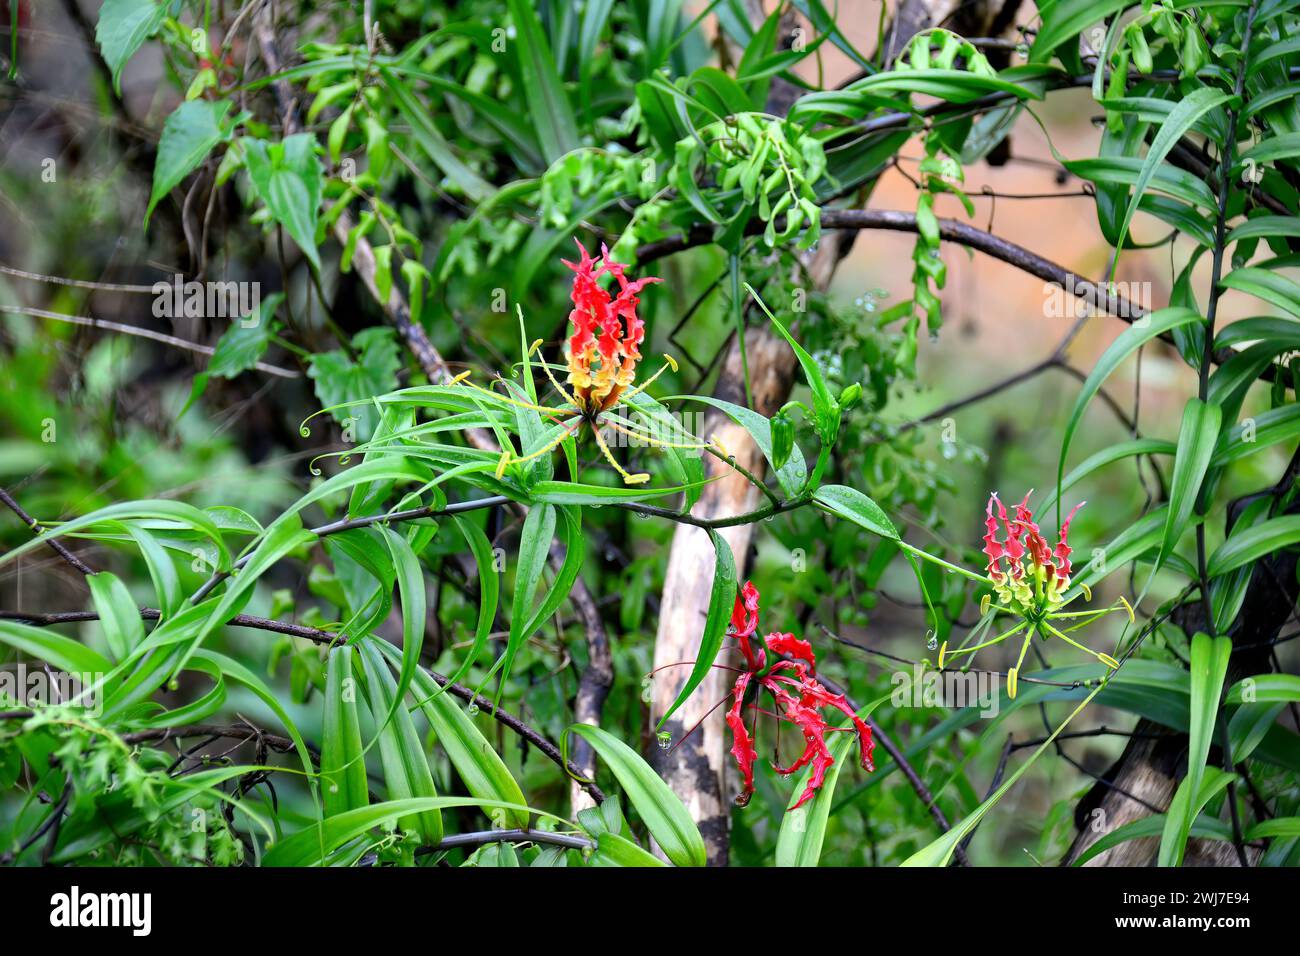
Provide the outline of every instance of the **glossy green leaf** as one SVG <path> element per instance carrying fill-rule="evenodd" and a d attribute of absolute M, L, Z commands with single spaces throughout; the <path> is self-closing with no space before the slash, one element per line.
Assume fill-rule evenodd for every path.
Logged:
<path fill-rule="evenodd" d="M 891 540 L 900 540 L 900 534 L 884 511 L 870 498 L 855 489 L 841 485 L 829 485 L 818 488 L 813 497 L 814 502 L 826 510 L 855 523 L 876 535 Z"/>
<path fill-rule="evenodd" d="M 1065 463 L 1070 445 L 1087 406 L 1109 376 L 1125 359 L 1146 343 L 1169 330 L 1202 319 L 1196 311 L 1184 308 L 1169 308 L 1156 311 L 1125 329 L 1103 353 L 1088 376 L 1074 405 L 1063 433 L 1058 466 L 1058 487 L 1062 483 Z"/>
<path fill-rule="evenodd" d="M 703 839 L 689 813 L 669 787 L 637 753 L 606 730 L 585 724 L 572 724 L 568 730 L 585 739 L 614 774 L 628 799 L 667 858 L 677 866 L 705 866 L 706 851 Z"/>
<path fill-rule="evenodd" d="M 102 55 L 110 70 L 115 91 L 121 94 L 121 73 L 126 63 L 140 48 L 146 40 L 158 31 L 167 16 L 167 5 L 159 0 L 105 0 L 100 8 L 96 31 L 96 39 Z"/>
<path fill-rule="evenodd" d="M 110 572 L 105 571 L 85 576 L 113 659 L 123 661 L 144 639 L 145 631 L 139 608 L 120 579 Z"/>
<path fill-rule="evenodd" d="M 527 806 L 512 806 L 474 798 L 456 797 L 435 797 L 392 800 L 344 812 L 279 840 L 271 846 L 263 859 L 263 865 L 273 867 L 298 867 L 323 865 L 335 850 L 375 828 L 389 826 L 403 819 L 418 815 L 439 814 L 441 810 L 468 807 L 497 807 L 529 813 Z"/>
<path fill-rule="evenodd" d="M 377 723 L 386 714 L 392 714 L 391 720 L 377 728 L 380 758 L 389 800 L 436 797 L 436 793 L 428 761 L 413 723 L 405 707 L 394 707 L 396 696 L 396 683 L 380 652 L 373 644 L 374 639 L 367 638 L 358 644 L 371 715 Z M 435 809 L 403 818 L 400 825 L 417 831 L 426 843 L 436 843 L 442 838 L 443 828 L 441 815 Z"/>
<path fill-rule="evenodd" d="M 552 53 L 533 6 L 523 0 L 508 0 L 511 17 L 516 29 L 514 44 L 518 51 L 519 67 L 524 79 L 523 90 L 547 160 L 553 162 L 580 145 L 573 111 L 557 70 Z"/>
<path fill-rule="evenodd" d="M 214 147 L 228 138 L 231 133 L 226 121 L 231 105 L 228 101 L 200 100 L 185 101 L 170 114 L 164 124 L 156 155 L 152 189 L 144 220 L 145 227 L 157 203 L 173 189 L 202 162 Z"/>
<path fill-rule="evenodd" d="M 1169 506 L 1156 569 L 1168 557 L 1185 529 L 1196 502 L 1219 435 L 1221 420 L 1220 408 L 1191 397 L 1185 405 L 1169 492 Z"/>
<path fill-rule="evenodd" d="M 354 649 L 347 644 L 332 649 L 328 655 L 320 767 L 325 817 L 331 817 L 368 804 L 368 790 L 357 706 L 357 688 L 354 673 Z"/>
<path fill-rule="evenodd" d="M 1233 534 L 1211 554 L 1207 561 L 1207 572 L 1210 577 L 1217 577 L 1260 558 L 1300 542 L 1300 515 L 1284 515 L 1241 530 Z"/>
<path fill-rule="evenodd" d="M 1176 866 L 1181 865 L 1190 828 L 1208 797 L 1203 798 L 1202 781 L 1206 776 L 1206 763 L 1219 710 L 1221 695 L 1229 657 L 1232 651 L 1232 640 L 1227 637 L 1212 637 L 1198 632 L 1191 641 L 1190 664 L 1190 708 L 1188 770 L 1174 797 L 1162 833 L 1158 861 L 1160 866 Z"/>

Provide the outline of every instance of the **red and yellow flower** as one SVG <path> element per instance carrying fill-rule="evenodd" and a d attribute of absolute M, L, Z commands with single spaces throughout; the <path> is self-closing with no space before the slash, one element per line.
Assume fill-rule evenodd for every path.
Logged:
<path fill-rule="evenodd" d="M 984 554 L 989 558 L 986 571 L 993 593 L 985 596 L 982 613 L 1005 613 L 1017 618 L 1017 624 L 992 639 L 950 650 L 946 642 L 939 648 L 938 665 L 941 669 L 952 659 L 996 644 L 1023 631 L 1025 636 L 1016 664 L 1007 671 L 1008 697 L 1015 698 L 1019 673 L 1033 637 L 1056 637 L 1098 659 L 1113 671 L 1120 663 L 1112 656 L 1094 651 L 1073 639 L 1068 634 L 1121 607 L 1134 621 L 1133 609 L 1122 596 L 1112 607 L 1086 611 L 1065 611 L 1075 598 L 1067 596 L 1073 571 L 1071 561 L 1073 550 L 1068 542 L 1069 526 L 1083 502 L 1071 509 L 1061 524 L 1056 545 L 1052 546 L 1036 522 L 1028 503 L 1031 492 L 1014 508 L 1014 518 L 995 492 L 991 494 L 986 508 Z M 1090 600 L 1092 596 L 1086 584 L 1078 585 L 1078 594 Z"/>
<path fill-rule="evenodd" d="M 754 790 L 754 764 L 757 758 L 753 737 L 745 723 L 745 708 L 758 713 L 757 700 L 766 691 L 776 706 L 775 717 L 794 724 L 805 738 L 803 751 L 788 767 L 773 766 L 777 773 L 788 776 L 806 767 L 811 767 L 807 785 L 792 809 L 798 808 L 814 796 L 823 785 L 827 770 L 835 764 L 824 737 L 829 730 L 843 730 L 858 735 L 861 764 L 868 771 L 875 769 L 872 763 L 873 740 L 870 727 L 854 712 L 842 695 L 833 694 L 815 679 L 815 656 L 810 643 L 789 633 L 770 633 L 764 638 L 757 637 L 759 594 L 752 582 L 747 582 L 736 599 L 730 625 L 745 661 L 745 669 L 737 679 L 732 692 L 733 704 L 725 717 L 733 736 L 732 754 L 742 774 L 742 790 L 736 801 L 741 807 L 747 804 Z M 830 728 L 818 708 L 834 707 L 850 718 L 852 728 Z"/>
<path fill-rule="evenodd" d="M 617 405 L 629 408 L 644 421 L 647 411 L 629 405 L 629 401 L 655 381 L 666 369 L 677 367 L 672 357 L 665 355 L 665 365 L 644 382 L 633 388 L 645 333 L 644 321 L 636 313 L 645 286 L 662 281 L 658 277 L 628 278 L 625 265 L 614 260 L 603 244 L 600 258 L 594 260 L 580 242 L 578 262 L 561 261 L 575 273 L 571 291 L 570 332 L 566 345 L 569 390 L 557 380 L 548 362 L 538 363 L 566 405 L 550 407 L 500 395 L 468 382 L 469 371 L 457 376 L 453 381 L 492 395 L 494 400 L 535 410 L 561 426 L 553 438 L 526 455 L 516 455 L 510 447 L 504 449 L 496 472 L 500 478 L 510 464 L 524 462 L 545 455 L 588 425 L 602 454 L 628 485 L 649 481 L 649 474 L 630 474 L 614 457 L 600 431 L 606 427 L 650 446 L 715 450 L 727 457 L 715 442 L 671 441 L 644 432 L 626 422 L 601 418 Z M 648 423 L 646 428 L 677 437 L 694 438 L 679 425 L 661 417 Z M 537 353 L 542 343 L 540 339 L 530 346 L 529 355 Z"/>

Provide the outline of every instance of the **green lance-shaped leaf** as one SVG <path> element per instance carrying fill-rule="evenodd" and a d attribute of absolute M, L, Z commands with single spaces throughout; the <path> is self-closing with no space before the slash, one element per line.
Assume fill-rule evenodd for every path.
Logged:
<path fill-rule="evenodd" d="M 673 703 L 659 721 L 658 728 L 662 728 L 675 711 L 683 704 L 703 681 L 711 669 L 721 648 L 737 593 L 737 573 L 734 557 L 727 542 L 713 529 L 707 530 L 715 551 L 715 569 L 709 604 L 694 666 Z"/>
<path fill-rule="evenodd" d="M 1225 703 L 1232 704 L 1254 703 L 1269 704 L 1300 702 L 1300 676 L 1288 674 L 1268 673 L 1245 678 L 1233 685 L 1225 696 Z"/>
<path fill-rule="evenodd" d="M 568 731 L 583 737 L 614 773 L 629 801 L 639 814 L 662 851 L 677 866 L 705 866 L 706 851 L 703 839 L 689 813 L 678 797 L 644 760 L 628 746 L 605 730 L 587 724 L 573 724 Z"/>
<path fill-rule="evenodd" d="M 1208 404 L 1197 398 L 1190 398 L 1185 406 L 1174 463 L 1174 469 L 1169 492 L 1169 506 L 1158 559 L 1153 568 L 1153 574 L 1171 553 L 1184 530 L 1194 507 L 1217 442 L 1221 425 L 1221 409 L 1216 405 Z"/>
<path fill-rule="evenodd" d="M 1289 816 L 1258 822 L 1247 830 L 1243 836 L 1244 840 L 1251 841 L 1262 839 L 1285 838 L 1292 838 L 1300 836 L 1300 816 Z"/>
<path fill-rule="evenodd" d="M 1210 577 L 1217 577 L 1260 558 L 1300 542 L 1300 515 L 1284 515 L 1241 530 L 1233 534 L 1211 554 L 1207 562 L 1207 572 Z"/>
<path fill-rule="evenodd" d="M 396 572 L 396 579 L 400 594 L 403 625 L 403 641 L 401 665 L 396 687 L 392 696 L 391 711 L 382 718 L 381 725 L 387 725 L 404 698 L 419 664 L 426 620 L 426 601 L 424 581 L 418 558 L 405 538 L 390 528 L 385 528 L 384 532 Z"/>
<path fill-rule="evenodd" d="M 794 809 L 787 809 L 782 819 L 778 836 L 775 859 L 778 866 L 816 867 L 819 862 L 830 812 L 833 806 L 835 789 L 840 773 L 858 745 L 857 736 L 852 732 L 852 725 L 846 722 L 845 727 L 849 732 L 837 734 L 830 748 L 834 763 L 828 771 L 821 787 L 810 801 Z M 793 791 L 792 800 L 797 800 L 807 787 L 812 770 L 810 766 L 802 774 Z M 858 716 L 864 720 L 880 705 L 891 699 L 892 693 L 875 700 L 858 711 Z"/>
<path fill-rule="evenodd" d="M 61 671 L 78 674 L 106 674 L 113 669 L 113 663 L 96 651 L 75 640 L 50 630 L 16 622 L 0 621 L 0 643 L 8 646 L 45 662 Z"/>
<path fill-rule="evenodd" d="M 153 534 L 134 523 L 124 523 L 123 527 L 136 543 L 148 568 L 164 619 L 178 611 L 184 600 L 179 574 L 171 557 Z"/>
<path fill-rule="evenodd" d="M 378 639 L 368 638 L 359 643 L 360 661 L 363 669 L 371 714 L 377 722 L 386 714 L 392 713 L 392 719 L 377 729 L 380 757 L 390 800 L 437 796 L 426 756 L 410 715 L 404 707 L 393 708 L 396 686 L 390 670 L 372 641 Z M 438 843 L 443 833 L 441 814 L 435 809 L 404 818 L 402 826 L 415 829 L 426 843 Z"/>
<path fill-rule="evenodd" d="M 515 805 L 525 804 L 525 800 L 520 787 L 497 752 L 458 703 L 424 669 L 416 670 L 412 684 L 412 692 L 447 756 L 468 790 L 474 797 Z M 503 814 L 509 817 L 509 825 L 524 828 L 529 826 L 529 813 L 519 810 L 493 811 L 494 821 Z M 381 641 L 380 648 L 391 663 L 400 660 L 399 652 L 391 645 Z"/>
<path fill-rule="evenodd" d="M 213 542 L 219 552 L 218 567 L 229 568 L 230 555 L 217 525 L 210 515 L 184 502 L 158 499 L 114 504 L 60 524 L 0 555 L 0 567 L 28 552 L 47 545 L 50 540 L 90 528 L 101 522 L 124 519 L 152 519 L 167 522 L 175 521 L 188 530 L 199 532 Z"/>
<path fill-rule="evenodd" d="M 597 835 L 597 848 L 589 860 L 591 866 L 637 867 L 662 867 L 667 866 L 662 861 L 630 840 L 614 832 L 606 831 Z"/>
<path fill-rule="evenodd" d="M 744 286 L 795 353 L 812 392 L 816 430 L 824 445 L 833 445 L 838 435 L 841 413 L 839 403 L 832 394 L 820 367 L 814 358 L 798 343 L 784 326 L 770 311 L 755 291 L 747 282 Z"/>
<path fill-rule="evenodd" d="M 524 80 L 524 95 L 530 107 L 529 111 L 537 126 L 538 136 L 547 160 L 553 162 L 580 145 L 575 118 L 534 6 L 524 0 L 508 0 L 510 14 L 516 28 L 515 46 L 518 51 L 519 68 Z"/>
<path fill-rule="evenodd" d="M 512 602 L 510 629 L 506 650 L 493 671 L 500 669 L 501 675 L 496 698 L 497 703 L 517 653 L 530 634 L 528 627 L 533 614 L 533 601 L 545 567 L 554 535 L 556 520 L 556 507 L 549 504 L 539 504 L 529 508 L 520 537 L 518 558 Z"/>
<path fill-rule="evenodd" d="M 1121 362 L 1143 345 L 1166 331 L 1202 319 L 1196 311 L 1185 308 L 1167 308 L 1151 313 L 1124 330 L 1104 352 L 1088 376 L 1074 405 L 1064 431 L 1058 467 L 1058 487 L 1063 480 L 1065 463 L 1070 445 L 1087 406 L 1109 376 Z"/>
<path fill-rule="evenodd" d="M 145 632 L 139 608 L 122 581 L 110 572 L 104 571 L 86 577 L 104 634 L 114 659 L 121 662 L 144 640 Z"/>
<path fill-rule="evenodd" d="M 495 619 L 499 601 L 500 579 L 492 546 L 482 529 L 468 516 L 455 515 L 452 519 L 470 548 L 478 570 L 479 590 L 479 608 L 474 641 L 470 650 L 451 678 L 452 683 L 458 683 L 467 674 L 474 663 L 486 650 Z"/>
<path fill-rule="evenodd" d="M 1191 825 L 1203 805 L 1192 797 L 1199 797 L 1206 770 L 1206 763 L 1220 706 L 1220 698 L 1232 645 L 1231 638 L 1197 633 L 1192 640 L 1190 658 L 1190 707 L 1188 772 L 1175 795 L 1163 830 L 1157 862 L 1162 866 L 1181 866 Z"/>
<path fill-rule="evenodd" d="M 1122 221 L 1116 246 L 1122 246 L 1130 224 L 1148 184 L 1170 151 L 1194 123 L 1208 112 L 1231 98 L 1230 93 L 1207 86 L 1199 88 L 1182 98 L 1160 127 L 1148 149 L 1138 180 Z"/>
<path fill-rule="evenodd" d="M 872 499 L 855 489 L 841 485 L 829 485 L 819 488 L 814 494 L 813 499 L 816 504 L 830 512 L 853 522 L 881 537 L 896 541 L 900 540 L 899 532 L 886 514 Z"/>
<path fill-rule="evenodd" d="M 263 866 L 280 867 L 297 867 L 322 865 L 335 850 L 371 830 L 417 815 L 440 814 L 440 810 L 467 807 L 502 807 L 527 813 L 531 810 L 526 806 L 513 806 L 480 799 L 459 797 L 436 797 L 393 800 L 348 811 L 281 839 L 271 846 L 263 859 Z M 551 814 L 541 814 L 554 819 L 561 819 Z"/>
<path fill-rule="evenodd" d="M 1133 839 L 1159 837 L 1166 822 L 1166 814 L 1154 814 L 1123 825 L 1105 834 L 1071 862 L 1071 866 L 1080 866 L 1109 849 Z M 1213 818 L 1203 817 L 1196 821 L 1189 832 L 1190 836 L 1205 839 L 1229 840 L 1233 837 L 1229 825 Z"/>
<path fill-rule="evenodd" d="M 354 649 L 346 644 L 332 648 L 328 656 L 320 769 L 322 778 L 324 813 L 327 818 L 343 812 L 368 805 L 368 788 L 359 723 L 354 672 Z"/>

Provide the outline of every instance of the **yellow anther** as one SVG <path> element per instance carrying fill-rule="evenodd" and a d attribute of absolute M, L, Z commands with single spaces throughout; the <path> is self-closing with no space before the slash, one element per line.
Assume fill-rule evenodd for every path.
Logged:
<path fill-rule="evenodd" d="M 1085 597 L 1085 601 L 1091 602 L 1092 598 L 1091 590 L 1087 584 L 1081 582 L 1079 586 Z"/>
<path fill-rule="evenodd" d="M 947 648 L 947 641 L 944 641 L 939 649 L 938 656 L 938 668 L 943 670 Z"/>
<path fill-rule="evenodd" d="M 535 354 L 543 344 L 544 340 L 539 338 L 530 345 L 528 352 L 529 356 Z"/>
<path fill-rule="evenodd" d="M 671 355 L 664 353 L 663 357 L 675 374 L 679 370 L 679 366 L 675 359 Z"/>
<path fill-rule="evenodd" d="M 711 443 L 724 458 L 730 459 L 731 455 L 721 441 L 717 437 L 716 435 L 711 435 L 710 438 Z"/>
<path fill-rule="evenodd" d="M 987 615 L 989 613 L 991 602 L 991 593 L 985 593 L 981 599 L 980 608 L 980 612 L 981 616 Z"/>
<path fill-rule="evenodd" d="M 1134 610 L 1128 601 L 1121 595 L 1119 599 L 1127 611 L 1131 623 L 1135 623 L 1135 615 Z"/>
<path fill-rule="evenodd" d="M 1113 670 L 1118 669 L 1120 665 L 1118 661 L 1109 655 L 1099 653 L 1096 657 Z"/>
<path fill-rule="evenodd" d="M 496 479 L 501 479 L 504 475 L 505 471 L 511 460 L 511 451 L 507 450 L 502 453 L 495 472 Z"/>
<path fill-rule="evenodd" d="M 1007 674 L 1007 690 L 1009 699 L 1015 700 L 1017 690 L 1018 668 L 1012 667 Z"/>
<path fill-rule="evenodd" d="M 449 385 L 455 385 L 469 378 L 472 374 L 472 370 L 466 370 L 454 377 L 450 380 Z"/>

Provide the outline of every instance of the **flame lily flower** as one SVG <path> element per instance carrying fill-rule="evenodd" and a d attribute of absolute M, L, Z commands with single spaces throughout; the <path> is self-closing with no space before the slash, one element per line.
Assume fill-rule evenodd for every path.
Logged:
<path fill-rule="evenodd" d="M 640 385 L 633 387 L 645 334 L 644 322 L 637 313 L 641 293 L 647 285 L 663 281 L 655 276 L 631 280 L 626 274 L 627 266 L 612 259 L 606 246 L 602 245 L 600 258 L 594 260 L 580 242 L 578 262 L 562 261 L 575 274 L 570 296 L 573 307 L 569 316 L 572 331 L 567 338 L 567 389 L 557 379 L 545 361 L 540 366 L 566 405 L 548 407 L 492 394 L 496 400 L 537 410 L 562 425 L 558 435 L 538 450 L 517 457 L 511 448 L 504 449 L 497 472 L 499 478 L 511 463 L 524 462 L 547 454 L 580 431 L 584 423 L 589 425 L 600 452 L 628 485 L 649 481 L 649 474 L 629 474 L 615 458 L 600 431 L 605 427 L 652 446 L 679 448 L 716 449 L 716 442 L 672 441 L 645 433 L 623 421 L 601 417 L 618 406 L 630 408 L 629 400 L 644 390 L 668 368 L 677 369 L 676 361 L 665 354 L 665 365 Z M 694 438 L 679 425 L 655 419 L 656 426 L 666 425 L 673 438 Z M 481 391 L 489 391 L 467 381 L 470 373 L 463 373 L 453 381 Z M 542 342 L 533 342 L 528 354 L 537 352 Z M 612 277 L 609 289 L 601 285 L 601 278 Z"/>
<path fill-rule="evenodd" d="M 1014 508 L 1014 518 L 994 491 L 986 508 L 984 551 L 989 560 L 985 570 L 992 587 L 992 596 L 986 595 L 981 611 L 987 615 L 991 605 L 1020 619 L 1014 627 L 996 637 L 975 645 L 948 650 L 946 641 L 939 651 L 938 666 L 942 669 L 948 660 L 996 644 L 1023 631 L 1025 636 L 1017 662 L 1007 673 L 1008 696 L 1015 699 L 1019 672 L 1034 634 L 1043 639 L 1054 636 L 1096 658 L 1113 670 L 1120 666 L 1113 656 L 1094 651 L 1069 637 L 1067 633 L 1122 607 L 1134 621 L 1132 606 L 1122 597 L 1110 608 L 1067 613 L 1065 593 L 1069 588 L 1072 574 L 1071 555 L 1073 550 L 1068 543 L 1069 525 L 1084 501 L 1072 508 L 1061 524 L 1056 545 L 1050 544 L 1035 520 L 1028 503 L 1031 491 Z M 1080 593 L 1089 601 L 1092 595 L 1086 585 L 1080 585 Z"/>
<path fill-rule="evenodd" d="M 791 810 L 801 806 L 818 792 L 833 761 L 824 736 L 830 728 L 818 708 L 832 707 L 846 714 L 852 721 L 852 732 L 858 736 L 861 764 L 868 772 L 874 769 L 872 761 L 873 740 L 870 728 L 853 710 L 842 695 L 832 694 L 815 679 L 815 656 L 810 643 L 787 633 L 772 633 L 763 638 L 757 637 L 759 593 L 751 581 L 746 583 L 735 601 L 730 629 L 737 640 L 746 665 L 732 690 L 733 704 L 725 718 L 734 738 L 731 754 L 736 760 L 743 779 L 742 791 L 735 801 L 740 807 L 748 804 L 754 790 L 754 765 L 757 755 L 753 738 L 745 723 L 744 714 L 748 697 L 751 710 L 757 711 L 757 699 L 767 691 L 778 709 L 777 718 L 793 723 L 802 732 L 805 743 L 802 753 L 788 767 L 773 766 L 777 773 L 788 776 L 807 766 L 812 766 L 808 784 Z"/>

